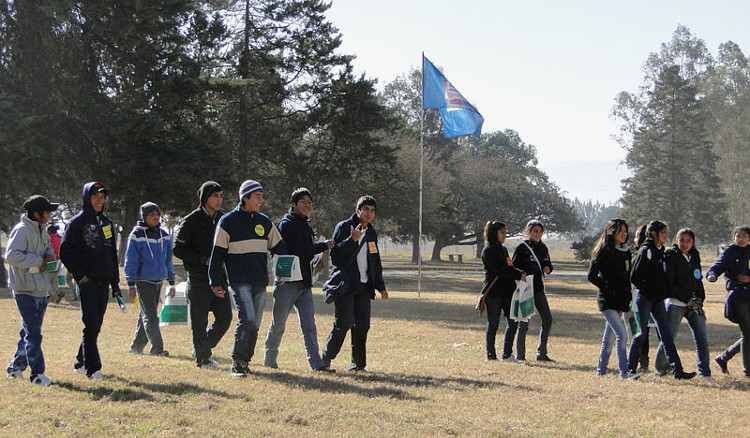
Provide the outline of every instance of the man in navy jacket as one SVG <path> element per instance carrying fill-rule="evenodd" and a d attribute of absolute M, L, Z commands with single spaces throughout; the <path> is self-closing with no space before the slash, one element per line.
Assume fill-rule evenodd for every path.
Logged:
<path fill-rule="evenodd" d="M 379 291 L 383 301 L 387 300 L 388 296 L 383 279 L 381 262 L 377 242 L 377 234 L 371 223 L 375 216 L 376 202 L 372 196 L 363 196 L 357 201 L 355 214 L 348 219 L 339 223 L 334 230 L 334 246 L 331 251 L 331 257 L 335 268 L 323 289 L 326 294 L 326 301 L 335 303 L 334 326 L 327 339 L 322 358 L 325 366 L 330 368 L 330 363 L 339 353 L 347 332 L 351 329 L 352 350 L 350 371 L 364 371 L 366 366 L 366 339 L 370 327 L 371 305 L 370 300 L 375 298 L 375 290 Z"/>

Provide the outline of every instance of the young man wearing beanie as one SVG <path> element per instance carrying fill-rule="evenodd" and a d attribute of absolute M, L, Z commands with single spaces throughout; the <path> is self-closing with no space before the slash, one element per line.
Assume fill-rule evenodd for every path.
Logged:
<path fill-rule="evenodd" d="M 208 281 L 208 269 L 216 226 L 222 214 L 220 210 L 223 199 L 223 189 L 217 182 L 207 181 L 198 189 L 199 207 L 185 217 L 176 237 L 173 251 L 175 256 L 181 259 L 188 274 L 187 295 L 194 352 L 194 358 L 198 367 L 208 370 L 218 370 L 218 364 L 212 357 L 212 349 L 216 347 L 230 326 L 232 315 L 231 302 L 224 294 L 215 295 Z M 213 312 L 214 322 L 207 331 L 209 312 Z M 224 282 L 222 277 L 222 284 L 226 286 Z"/>
<path fill-rule="evenodd" d="M 233 364 L 231 372 L 232 377 L 244 377 L 251 372 L 247 366 L 253 356 L 266 298 L 266 288 L 268 284 L 268 268 L 267 251 L 277 254 L 285 254 L 286 250 L 281 235 L 267 216 L 259 212 L 263 199 L 263 192 L 260 184 L 252 180 L 246 180 L 239 188 L 239 205 L 219 220 L 215 234 L 209 269 L 209 282 L 216 296 L 224 296 L 226 291 L 222 276 L 223 266 L 225 266 L 232 292 L 232 297 L 238 310 L 238 320 L 235 332 L 235 341 L 232 353 Z"/>
<path fill-rule="evenodd" d="M 348 331 L 351 330 L 351 343 L 352 347 L 350 371 L 364 371 L 366 366 L 366 339 L 370 327 L 371 305 L 370 300 L 375 299 L 375 290 L 379 291 L 384 302 L 388 297 L 382 274 L 382 267 L 377 242 L 377 234 L 371 224 L 375 216 L 376 201 L 372 196 L 363 196 L 357 201 L 355 214 L 336 225 L 333 235 L 335 245 L 331 251 L 331 257 L 334 268 L 329 279 L 322 289 L 326 294 L 326 301 L 335 303 L 334 326 L 327 339 L 322 358 L 325 365 L 330 367 L 330 363 L 338 354 Z"/>
<path fill-rule="evenodd" d="M 303 280 L 276 284 L 273 291 L 273 313 L 265 343 L 264 366 L 277 368 L 278 349 L 285 329 L 287 319 L 292 307 L 296 308 L 310 368 L 314 371 L 332 372 L 324 365 L 320 356 L 316 329 L 312 291 L 312 280 L 311 262 L 315 255 L 333 247 L 334 241 L 330 240 L 315 243 L 315 236 L 309 224 L 309 216 L 314 205 L 310 191 L 305 188 L 298 188 L 291 194 L 291 209 L 277 225 L 289 254 L 298 256 Z"/>
<path fill-rule="evenodd" d="M 140 312 L 134 337 L 130 346 L 130 351 L 140 355 L 147 343 L 151 343 L 150 355 L 169 356 L 168 351 L 164 349 L 163 340 L 159 326 L 158 305 L 160 296 L 161 286 L 165 279 L 170 283 L 169 291 L 170 297 L 174 297 L 175 293 L 174 283 L 175 279 L 172 260 L 172 245 L 171 236 L 164 230 L 160 228 L 160 210 L 157 204 L 150 202 L 146 202 L 140 208 L 141 219 L 133 229 L 129 237 L 125 261 L 124 270 L 129 289 L 129 296 L 133 299 L 138 296 L 139 300 Z"/>
<path fill-rule="evenodd" d="M 116 235 L 113 224 L 103 211 L 108 191 L 98 182 L 89 182 L 84 185 L 82 191 L 82 211 L 72 218 L 65 231 L 60 249 L 60 259 L 76 281 L 82 316 L 84 325 L 82 339 L 74 365 L 74 370 L 78 373 L 85 373 L 91 380 L 104 380 L 101 370 L 102 365 L 97 343 L 109 299 L 109 289 L 111 288 L 113 297 L 120 294 L 119 281 L 119 270 L 116 243 Z"/>
<path fill-rule="evenodd" d="M 52 211 L 57 210 L 58 204 L 52 204 L 44 197 L 36 195 L 27 199 L 24 205 L 25 213 L 11 231 L 5 256 L 9 265 L 9 284 L 22 319 L 22 326 L 16 351 L 6 370 L 9 378 L 22 380 L 24 371 L 28 366 L 31 371 L 30 382 L 46 387 L 53 383 L 45 374 L 45 362 L 41 346 L 42 340 L 41 329 L 48 302 L 48 292 L 52 287 L 49 273 L 45 271 L 47 263 L 56 260 L 45 225 L 49 220 Z"/>

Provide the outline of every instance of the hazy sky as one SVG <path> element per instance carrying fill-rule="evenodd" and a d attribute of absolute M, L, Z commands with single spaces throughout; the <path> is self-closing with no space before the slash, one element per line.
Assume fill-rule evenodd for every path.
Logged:
<path fill-rule="evenodd" d="M 687 26 L 695 36 L 703 39 L 715 57 L 720 43 L 734 40 L 747 55 L 750 48 L 750 1 L 689 1 L 663 0 L 597 1 L 407 0 L 334 0 L 328 16 L 343 34 L 342 52 L 356 55 L 355 71 L 379 79 L 379 88 L 413 68 L 420 68 L 422 51 L 436 66 L 440 66 L 448 79 L 485 117 L 483 132 L 510 129 L 518 131 L 524 141 L 537 147 L 540 165 L 568 196 L 610 202 L 621 197 L 620 180 L 629 174 L 621 163 L 626 153 L 610 136 L 616 132 L 616 125 L 610 114 L 616 94 L 621 91 L 635 91 L 642 82 L 641 68 L 649 53 L 659 51 L 661 43 L 668 41 L 679 24 Z"/>

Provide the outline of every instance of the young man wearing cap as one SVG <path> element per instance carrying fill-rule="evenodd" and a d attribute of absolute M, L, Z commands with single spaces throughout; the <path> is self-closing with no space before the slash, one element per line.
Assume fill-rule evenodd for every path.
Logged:
<path fill-rule="evenodd" d="M 376 201 L 372 196 L 363 196 L 357 201 L 355 214 L 336 225 L 333 235 L 335 245 L 331 251 L 331 257 L 334 268 L 323 289 L 326 294 L 326 301 L 335 303 L 334 326 L 327 339 L 322 358 L 327 368 L 340 351 L 347 332 L 351 329 L 351 341 L 352 347 L 350 371 L 364 371 L 366 366 L 366 339 L 370 327 L 371 305 L 370 300 L 375 299 L 375 289 L 380 292 L 382 300 L 387 300 L 388 296 L 383 279 L 381 262 L 377 242 L 377 234 L 371 224 L 375 216 Z"/>
<path fill-rule="evenodd" d="M 147 343 L 151 343 L 150 355 L 161 356 L 169 356 L 168 351 L 163 348 L 163 340 L 159 326 L 158 305 L 160 296 L 161 286 L 165 279 L 169 282 L 169 296 L 174 298 L 175 292 L 174 283 L 175 279 L 172 260 L 172 245 L 171 236 L 164 230 L 160 228 L 160 210 L 157 204 L 150 202 L 146 202 L 140 208 L 141 219 L 133 229 L 129 237 L 124 268 L 125 275 L 128 285 L 130 298 L 135 299 L 137 294 L 139 300 L 140 312 L 134 337 L 130 346 L 130 353 L 142 354 L 143 350 Z"/>
<path fill-rule="evenodd" d="M 9 378 L 22 380 L 24 371 L 28 366 L 31 371 L 30 382 L 46 387 L 53 383 L 45 374 L 45 362 L 41 346 L 42 340 L 41 329 L 48 302 L 48 292 L 52 287 L 49 273 L 45 271 L 47 263 L 56 260 L 45 225 L 49 220 L 52 211 L 57 210 L 58 204 L 52 204 L 44 197 L 36 195 L 27 199 L 24 205 L 25 213 L 11 231 L 5 256 L 10 268 L 9 283 L 22 319 L 22 326 L 16 351 L 6 370 Z"/>
<path fill-rule="evenodd" d="M 222 266 L 225 266 L 232 292 L 232 297 L 238 310 L 238 320 L 235 332 L 235 341 L 232 353 L 233 364 L 231 373 L 232 377 L 244 377 L 251 372 L 247 366 L 253 356 L 266 298 L 266 288 L 268 284 L 267 251 L 277 254 L 285 254 L 286 250 L 281 235 L 267 216 L 259 212 L 263 199 L 263 192 L 260 184 L 252 180 L 246 180 L 239 189 L 239 205 L 232 211 L 220 218 L 216 228 L 209 268 L 209 282 L 215 295 L 223 297 L 226 292 L 222 275 Z"/>
<path fill-rule="evenodd" d="M 111 221 L 103 212 L 107 191 L 99 182 L 89 182 L 84 185 L 82 191 L 82 211 L 72 218 L 65 231 L 60 249 L 60 258 L 76 282 L 84 326 L 81 343 L 74 364 L 74 370 L 78 373 L 85 373 L 91 380 L 104 380 L 101 370 L 102 366 L 97 343 L 109 299 L 109 289 L 111 288 L 113 297 L 120 294 L 119 281 L 119 270 L 116 243 L 116 234 Z"/>
<path fill-rule="evenodd" d="M 265 343 L 264 366 L 277 368 L 278 349 L 285 329 L 287 319 L 292 307 L 296 308 L 307 354 L 308 363 L 312 371 L 332 372 L 323 364 L 319 351 L 312 293 L 312 279 L 311 262 L 315 255 L 333 247 L 333 239 L 315 243 L 315 235 L 309 224 L 309 216 L 314 205 L 310 191 L 305 188 L 298 188 L 291 194 L 291 209 L 277 225 L 286 247 L 288 254 L 298 256 L 303 280 L 276 284 L 273 291 L 273 313 Z"/>
<path fill-rule="evenodd" d="M 208 281 L 208 268 L 216 225 L 223 214 L 220 211 L 223 199 L 223 188 L 215 181 L 204 182 L 198 191 L 200 203 L 198 208 L 185 217 L 176 237 L 173 251 L 175 256 L 183 260 L 184 267 L 188 274 L 187 295 L 194 352 L 194 358 L 198 367 L 208 370 L 218 370 L 218 364 L 212 357 L 212 350 L 220 341 L 230 326 L 232 315 L 231 303 L 225 294 L 215 295 Z M 209 312 L 213 312 L 214 322 L 207 331 Z M 225 291 L 226 286 L 222 279 L 222 283 Z"/>

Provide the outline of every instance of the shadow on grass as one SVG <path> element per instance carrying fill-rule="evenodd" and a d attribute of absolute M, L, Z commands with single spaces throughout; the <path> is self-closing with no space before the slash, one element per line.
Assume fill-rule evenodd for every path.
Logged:
<path fill-rule="evenodd" d="M 142 400 L 151 401 L 155 401 L 154 397 L 146 392 L 134 390 L 128 388 L 120 389 L 101 386 L 93 387 L 83 387 L 70 382 L 59 382 L 55 384 L 62 388 L 72 391 L 84 393 L 88 393 L 91 399 L 96 400 L 107 399 L 111 401 L 122 402 L 130 402 Z"/>
<path fill-rule="evenodd" d="M 328 393 L 351 393 L 361 395 L 370 398 L 383 397 L 401 400 L 420 401 L 425 401 L 427 398 L 412 395 L 405 391 L 399 389 L 384 387 L 365 387 L 340 380 L 338 376 L 332 374 L 331 379 L 322 379 L 310 376 L 303 376 L 278 372 L 273 372 L 269 373 L 255 373 L 254 376 L 266 379 L 274 382 L 296 387 Z"/>
<path fill-rule="evenodd" d="M 513 385 L 497 381 L 489 381 L 465 378 L 463 377 L 438 377 L 421 375 L 399 374 L 401 373 L 389 374 L 371 373 L 355 373 L 351 374 L 352 378 L 359 381 L 390 384 L 397 386 L 428 388 L 448 388 L 455 391 L 464 391 L 482 388 L 495 388 L 508 387 L 531 392 L 540 392 L 537 389 L 522 385 Z"/>
<path fill-rule="evenodd" d="M 106 386 L 84 387 L 71 382 L 59 382 L 55 384 L 62 388 L 72 391 L 86 393 L 94 400 L 106 399 L 111 401 L 122 402 L 130 402 L 143 400 L 148 401 L 156 401 L 156 398 L 148 392 L 159 393 L 169 395 L 180 396 L 188 394 L 206 394 L 231 399 L 240 399 L 244 400 L 245 396 L 232 394 L 222 391 L 216 391 L 192 384 L 181 382 L 169 384 L 149 383 L 125 379 L 124 378 L 115 376 L 109 380 L 122 383 L 129 386 L 128 388 L 115 388 Z M 133 390 L 131 387 L 139 388 Z"/>

